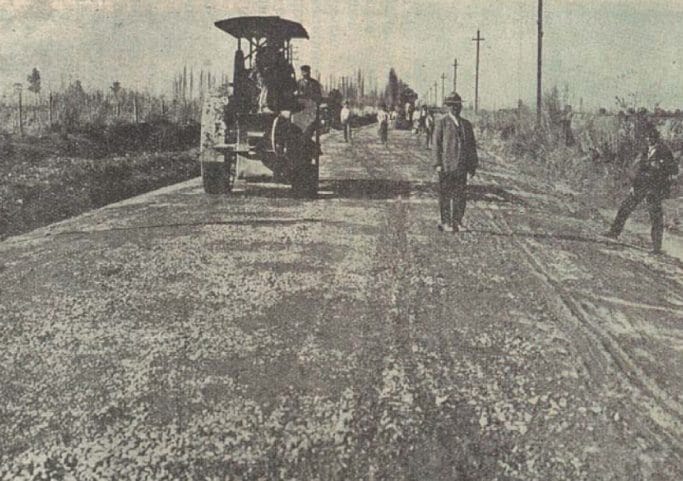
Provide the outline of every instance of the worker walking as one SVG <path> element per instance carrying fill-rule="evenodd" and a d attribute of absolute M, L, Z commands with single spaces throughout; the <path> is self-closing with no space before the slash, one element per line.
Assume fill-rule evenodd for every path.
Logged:
<path fill-rule="evenodd" d="M 389 115 L 386 104 L 382 103 L 379 107 L 377 114 L 378 130 L 379 137 L 381 142 L 386 146 L 388 142 L 388 133 Z"/>
<path fill-rule="evenodd" d="M 431 110 L 427 109 L 425 114 L 424 123 L 425 144 L 427 149 L 429 149 L 432 142 L 434 131 L 434 125 L 435 121 L 433 112 Z"/>
<path fill-rule="evenodd" d="M 344 142 L 351 142 L 351 111 L 349 107 L 349 102 L 345 101 L 342 108 L 340 112 L 340 120 L 344 134 Z"/>
<path fill-rule="evenodd" d="M 462 221 L 465 211 L 467 177 L 475 175 L 478 164 L 478 159 L 476 143 L 472 127 L 469 121 L 459 116 L 462 109 L 462 98 L 454 92 L 444 100 L 445 105 L 450 109 L 448 113 L 435 122 L 434 147 L 435 169 L 439 177 L 439 188 L 440 222 L 438 226 L 441 231 L 450 232 L 456 232 L 465 230 Z"/>
<path fill-rule="evenodd" d="M 637 162 L 637 171 L 628 195 L 622 203 L 609 231 L 603 235 L 615 239 L 621 234 L 628 218 L 642 200 L 646 200 L 651 222 L 652 254 L 661 254 L 662 250 L 663 230 L 664 226 L 663 219 L 662 201 L 670 195 L 671 188 L 677 179 L 679 167 L 669 147 L 661 141 L 659 132 L 652 126 L 646 133 L 648 148 L 646 153 L 641 154 Z"/>

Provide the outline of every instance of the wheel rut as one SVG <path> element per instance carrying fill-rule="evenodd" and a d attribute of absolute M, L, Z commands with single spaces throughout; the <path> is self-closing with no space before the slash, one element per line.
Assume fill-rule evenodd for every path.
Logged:
<path fill-rule="evenodd" d="M 507 220 L 501 217 L 495 217 L 490 211 L 485 211 L 484 216 L 493 228 L 504 230 L 515 242 L 524 254 L 526 267 L 547 287 L 549 305 L 554 309 L 557 318 L 572 335 L 572 339 L 577 343 L 576 350 L 590 378 L 592 391 L 597 391 L 597 386 L 603 386 L 614 381 L 637 402 L 629 405 L 633 421 L 637 422 L 640 429 L 649 435 L 661 445 L 667 445 L 675 448 L 677 460 L 683 460 L 683 442 L 679 435 L 683 430 L 683 405 L 658 386 L 654 380 L 638 366 L 634 359 L 624 350 L 613 336 L 592 319 L 600 319 L 600 315 L 592 310 L 588 305 L 575 298 L 545 266 L 535 253 L 528 240 L 515 236 Z M 643 420 L 643 409 L 647 414 L 648 420 Z"/>

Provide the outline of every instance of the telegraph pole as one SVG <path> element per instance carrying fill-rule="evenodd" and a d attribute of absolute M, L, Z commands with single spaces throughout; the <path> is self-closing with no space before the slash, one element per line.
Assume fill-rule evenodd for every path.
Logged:
<path fill-rule="evenodd" d="M 22 100 L 22 89 L 23 87 L 21 83 L 14 83 L 14 89 L 18 96 L 18 100 L 19 128 L 20 134 L 23 138 L 24 133 L 23 128 L 23 123 Z"/>
<path fill-rule="evenodd" d="M 435 107 L 438 106 L 438 81 L 435 81 L 434 84 L 434 103 Z"/>
<path fill-rule="evenodd" d="M 542 0 L 538 0 L 538 37 L 537 44 L 538 42 L 537 65 L 537 126 L 541 126 L 542 112 L 542 43 L 543 31 L 542 24 L 543 2 Z"/>
<path fill-rule="evenodd" d="M 443 72 L 441 77 L 442 83 L 442 105 L 444 105 L 445 97 L 445 80 L 446 76 Z"/>
<path fill-rule="evenodd" d="M 453 82 L 453 91 L 456 92 L 457 92 L 457 69 L 458 65 L 457 58 L 454 60 L 453 69 L 454 67 Z"/>
<path fill-rule="evenodd" d="M 480 42 L 486 40 L 483 38 L 481 38 L 479 29 L 477 31 L 477 37 L 471 40 L 476 42 L 476 63 L 475 86 L 475 113 L 479 112 L 478 111 L 478 103 L 479 81 L 479 68 L 480 46 Z"/>

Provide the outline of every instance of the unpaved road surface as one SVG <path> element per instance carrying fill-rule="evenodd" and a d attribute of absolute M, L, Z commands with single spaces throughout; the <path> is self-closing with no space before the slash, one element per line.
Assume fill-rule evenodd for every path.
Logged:
<path fill-rule="evenodd" d="M 203 195 L 198 179 L 136 198 L 0 243 L 0 387 L 0 478 L 5 479 L 58 479 L 539 480 L 683 480 L 683 268 L 673 256 L 649 257 L 646 237 L 636 228 L 616 243 L 598 237 L 607 224 L 581 210 L 577 193 L 518 174 L 513 165 L 482 152 L 482 171 L 472 180 L 466 222 L 471 232 L 447 235 L 436 230 L 437 203 L 431 176 L 429 152 L 408 132 L 390 132 L 389 148 L 379 145 L 373 128 L 365 128 L 347 146 L 334 131 L 325 141 L 320 198 L 311 202 L 292 198 L 285 187 L 267 183 L 243 183 L 227 198 Z M 681 240 L 666 233 L 669 249 Z"/>

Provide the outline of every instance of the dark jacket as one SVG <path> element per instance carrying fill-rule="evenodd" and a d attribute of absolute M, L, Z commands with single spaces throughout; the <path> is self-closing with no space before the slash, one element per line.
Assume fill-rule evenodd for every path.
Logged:
<path fill-rule="evenodd" d="M 297 83 L 297 90 L 299 95 L 305 98 L 308 98 L 315 101 L 317 103 L 321 102 L 322 98 L 322 89 L 320 83 L 316 79 L 310 78 L 309 79 L 301 78 Z"/>
<path fill-rule="evenodd" d="M 461 174 L 469 173 L 471 176 L 475 173 L 478 166 L 478 159 L 476 142 L 471 124 L 468 120 L 459 117 L 460 127 L 457 127 L 450 115 L 447 114 L 436 121 L 434 136 L 434 145 L 435 167 L 441 167 L 443 172 L 453 172 Z"/>
<path fill-rule="evenodd" d="M 654 188 L 658 190 L 667 190 L 671 187 L 670 177 L 678 174 L 679 169 L 678 163 L 674 158 L 672 152 L 667 145 L 660 141 L 656 143 L 654 147 L 649 149 L 639 157 L 636 169 L 636 173 L 633 184 L 634 188 Z"/>

